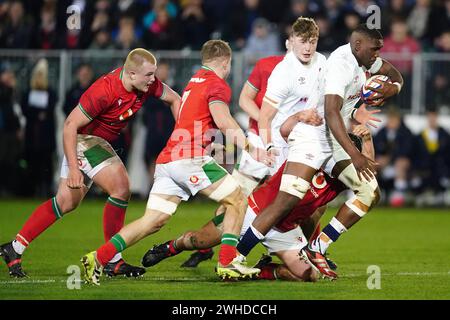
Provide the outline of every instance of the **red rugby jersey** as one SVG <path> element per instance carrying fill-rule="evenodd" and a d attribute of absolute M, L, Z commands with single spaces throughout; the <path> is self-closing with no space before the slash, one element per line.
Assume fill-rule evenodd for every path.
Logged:
<path fill-rule="evenodd" d="M 330 177 L 321 170 L 314 176 L 310 189 L 291 212 L 291 213 L 276 225 L 276 229 L 286 232 L 295 228 L 301 220 L 307 218 L 313 214 L 315 210 L 333 200 L 341 192 L 347 188 L 337 179 Z M 281 180 L 285 165 L 285 162 L 277 172 L 265 183 L 248 197 L 248 204 L 258 216 L 267 206 L 273 202 L 280 188 Z"/>
<path fill-rule="evenodd" d="M 150 96 L 161 98 L 164 92 L 164 87 L 161 81 L 155 77 L 155 81 L 150 86 L 147 92 L 128 92 L 123 85 L 121 80 L 124 68 L 120 67 L 105 75 L 96 80 L 83 94 L 80 99 L 78 107 L 92 121 L 85 126 L 78 129 L 78 133 L 92 135 L 100 137 L 109 142 L 113 141 L 119 136 L 120 132 L 127 124 L 130 119 L 142 106 L 144 101 Z"/>
<path fill-rule="evenodd" d="M 214 122 L 209 108 L 214 106 L 214 102 L 222 102 L 229 105 L 231 100 L 231 90 L 226 81 L 217 76 L 216 73 L 209 68 L 203 66 L 200 70 L 195 73 L 184 90 L 182 96 L 182 102 L 176 124 L 173 132 L 166 145 L 157 158 L 156 163 L 160 164 L 188 158 L 207 155 L 206 147 L 211 143 L 212 133 L 217 127 Z"/>
<path fill-rule="evenodd" d="M 260 110 L 261 108 L 263 99 L 265 95 L 267 88 L 267 83 L 270 76 L 275 66 L 279 63 L 284 59 L 284 55 L 282 56 L 271 56 L 263 58 L 257 61 L 247 81 L 248 84 L 256 90 L 258 91 L 254 101 Z M 255 133 L 255 134 L 259 134 L 258 124 L 256 120 L 249 118 L 249 130 Z"/>

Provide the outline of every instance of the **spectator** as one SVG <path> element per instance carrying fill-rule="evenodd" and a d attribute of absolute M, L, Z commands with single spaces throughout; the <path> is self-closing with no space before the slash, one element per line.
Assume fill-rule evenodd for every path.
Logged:
<path fill-rule="evenodd" d="M 123 16 L 119 21 L 119 28 L 115 46 L 116 49 L 131 50 L 142 46 L 139 39 L 137 37 L 135 27 L 135 23 L 134 19 L 130 16 Z"/>
<path fill-rule="evenodd" d="M 30 177 L 28 183 L 31 190 L 35 195 L 49 197 L 53 192 L 52 184 L 53 176 L 53 159 L 56 146 L 55 133 L 55 125 L 54 110 L 56 102 L 56 93 L 49 87 L 48 70 L 48 62 L 44 59 L 40 59 L 34 68 L 32 72 L 30 83 L 30 89 L 24 97 L 22 104 L 23 112 L 26 118 L 25 137 L 25 159 L 28 165 L 28 169 Z"/>
<path fill-rule="evenodd" d="M 21 182 L 19 170 L 19 161 L 22 151 L 23 135 L 23 131 L 20 124 L 19 117 L 15 111 L 15 95 L 16 81 L 15 74 L 9 70 L 0 71 L 0 166 L 2 169 L 2 178 L 0 181 L 0 195 L 8 194 L 10 192 L 19 193 Z"/>
<path fill-rule="evenodd" d="M 345 43 L 339 43 L 335 36 L 330 32 L 332 32 L 330 22 L 326 17 L 322 16 L 315 17 L 315 19 L 320 31 L 320 35 L 317 47 L 317 51 L 323 53 L 330 53 L 336 49 L 336 48 Z"/>
<path fill-rule="evenodd" d="M 437 37 L 438 37 L 445 31 L 450 30 L 450 0 L 443 0 L 440 4 L 434 7 L 431 12 L 429 17 L 426 37 L 429 42 L 433 43 Z"/>
<path fill-rule="evenodd" d="M 350 35 L 355 28 L 362 23 L 362 19 L 360 15 L 356 11 L 352 10 L 345 10 L 347 11 L 342 11 L 341 15 L 337 21 L 335 35 L 337 39 L 338 43 L 343 44 L 348 43 Z M 319 40 L 320 42 L 320 37 Z"/>
<path fill-rule="evenodd" d="M 324 8 L 322 14 L 327 17 L 327 18 L 332 29 L 336 27 L 338 19 L 341 15 L 342 12 L 343 2 L 342 0 L 325 0 L 324 3 Z"/>
<path fill-rule="evenodd" d="M 143 122 L 147 129 L 145 141 L 145 151 L 144 155 L 150 180 L 149 188 L 151 188 L 153 182 L 155 163 L 157 157 L 166 144 L 172 132 L 175 122 L 170 109 L 159 99 L 150 98 L 145 102 Z M 171 66 L 167 61 L 161 60 L 158 64 L 156 75 L 161 81 L 168 84 L 176 91 L 179 91 L 171 83 L 173 78 Z"/>
<path fill-rule="evenodd" d="M 368 11 L 367 10 L 368 7 L 376 4 L 374 1 L 370 0 L 352 0 L 349 5 L 349 9 L 356 11 L 360 17 L 365 18 L 369 15 Z"/>
<path fill-rule="evenodd" d="M 309 0 L 291 0 L 290 5 L 285 12 L 282 20 L 281 27 L 284 33 L 284 34 L 288 35 L 290 33 L 292 25 L 298 18 L 302 16 L 307 17 L 311 16 L 312 14 L 309 9 Z"/>
<path fill-rule="evenodd" d="M 176 18 L 178 14 L 178 9 L 176 5 L 172 2 L 168 0 L 155 0 L 151 2 L 152 6 L 151 10 L 147 12 L 144 16 L 142 20 L 143 22 L 143 26 L 145 30 L 148 30 L 156 19 L 157 11 L 158 9 L 165 8 L 171 20 L 172 19 L 176 19 Z"/>
<path fill-rule="evenodd" d="M 0 36 L 0 47 L 7 48 L 30 48 L 30 37 L 32 28 L 30 23 L 27 20 L 25 16 L 23 4 L 19 1 L 12 1 L 9 6 L 8 15 L 7 20 Z"/>
<path fill-rule="evenodd" d="M 252 32 L 252 25 L 256 19 L 262 17 L 261 13 L 260 4 L 260 0 L 245 0 L 243 1 L 237 1 L 232 11 L 230 21 L 231 30 L 228 30 L 228 38 L 233 42 L 233 46 L 239 50 L 245 47 L 247 39 Z"/>
<path fill-rule="evenodd" d="M 156 9 L 156 18 L 146 31 L 144 37 L 144 41 L 148 47 L 150 47 L 154 50 L 180 50 L 183 46 L 183 40 L 181 36 L 180 38 L 181 31 L 176 20 L 176 19 L 170 17 L 170 15 L 165 6 Z"/>
<path fill-rule="evenodd" d="M 272 31 L 269 23 L 265 18 L 259 18 L 254 21 L 252 34 L 250 36 L 244 49 L 244 52 L 250 64 L 252 64 L 262 57 L 272 55 L 278 54 L 281 50 L 279 37 Z"/>
<path fill-rule="evenodd" d="M 389 33 L 392 22 L 397 18 L 406 20 L 408 18 L 410 10 L 408 4 L 407 6 L 406 0 L 393 0 L 388 2 L 387 7 L 383 9 L 381 17 L 382 30 L 383 34 Z"/>
<path fill-rule="evenodd" d="M 382 53 L 392 53 L 396 55 L 389 59 L 392 64 L 401 72 L 405 83 L 400 94 L 393 99 L 394 102 L 401 103 L 402 106 L 409 106 L 411 102 L 410 98 L 411 94 L 412 74 L 412 59 L 414 54 L 420 52 L 421 48 L 417 40 L 408 34 L 408 27 L 405 21 L 401 19 L 395 19 L 391 26 L 391 33 L 384 41 L 384 46 L 381 50 Z"/>
<path fill-rule="evenodd" d="M 114 46 L 111 40 L 111 34 L 109 30 L 107 29 L 100 29 L 95 33 L 94 38 L 92 43 L 90 44 L 89 49 L 98 50 L 103 50 L 114 49 Z"/>
<path fill-rule="evenodd" d="M 392 206 L 402 206 L 405 201 L 405 193 L 408 189 L 408 177 L 411 161 L 414 139 L 413 135 L 404 123 L 401 115 L 396 107 L 392 106 L 388 108 L 386 126 L 377 133 L 374 138 L 374 144 L 376 155 L 376 162 L 379 163 L 379 182 L 382 189 L 390 193 L 389 197 L 389 201 Z"/>
<path fill-rule="evenodd" d="M 202 6 L 202 0 L 188 0 L 186 5 L 183 9 L 181 16 L 181 22 L 183 26 L 184 34 L 184 38 L 186 42 L 187 46 L 194 50 L 199 50 L 205 41 L 206 42 L 210 37 L 211 27 Z"/>
<path fill-rule="evenodd" d="M 417 166 L 416 170 L 417 176 L 416 183 L 417 191 L 422 192 L 430 191 L 435 195 L 443 192 L 450 187 L 450 136 L 438 123 L 438 113 L 437 109 L 433 108 L 427 111 L 427 127 L 418 135 L 418 145 L 415 152 L 415 156 L 417 159 Z M 435 205 L 439 203 L 431 203 Z"/>
<path fill-rule="evenodd" d="M 34 48 L 47 50 L 52 49 L 56 49 L 60 47 L 60 43 L 59 34 L 57 28 L 56 13 L 56 9 L 54 3 L 50 2 L 46 2 L 42 7 L 40 13 L 40 20 L 41 22 L 35 36 L 32 41 L 34 42 L 33 46 Z"/>
<path fill-rule="evenodd" d="M 81 96 L 87 88 L 91 85 L 94 78 L 92 67 L 88 64 L 81 64 L 77 70 L 77 81 L 72 87 L 66 94 L 65 101 L 63 108 L 65 115 L 68 116 L 73 109 L 73 108 L 77 106 L 79 102 Z"/>
<path fill-rule="evenodd" d="M 417 39 L 422 39 L 425 34 L 426 34 L 429 17 L 431 10 L 430 0 L 417 0 L 415 5 L 412 10 L 409 16 L 407 21 L 409 29 L 413 37 Z"/>

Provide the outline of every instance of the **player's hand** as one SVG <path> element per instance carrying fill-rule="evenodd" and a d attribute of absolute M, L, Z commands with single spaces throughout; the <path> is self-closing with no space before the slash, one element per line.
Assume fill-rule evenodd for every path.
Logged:
<path fill-rule="evenodd" d="M 302 122 L 306 124 L 314 126 L 318 126 L 323 124 L 323 118 L 318 114 L 317 109 L 313 108 L 309 109 L 303 110 L 297 113 L 297 118 L 299 122 Z"/>
<path fill-rule="evenodd" d="M 268 151 L 263 149 L 254 147 L 255 146 L 250 145 L 249 148 L 249 154 L 256 160 L 266 165 L 266 166 L 273 167 L 275 163 L 275 156 L 279 154 L 275 154 L 275 148 L 271 148 L 274 150 L 268 150 Z"/>
<path fill-rule="evenodd" d="M 356 125 L 353 129 L 353 134 L 354 134 L 359 137 L 360 137 L 364 140 L 366 140 L 371 138 L 371 134 L 370 129 L 363 125 Z"/>
<path fill-rule="evenodd" d="M 381 122 L 381 119 L 374 117 L 374 114 L 378 113 L 382 110 L 378 109 L 373 109 L 369 110 L 367 109 L 367 105 L 363 103 L 360 106 L 354 114 L 354 119 L 358 122 L 363 125 L 369 125 L 377 129 L 377 125 L 373 122 Z"/>
<path fill-rule="evenodd" d="M 398 92 L 398 88 L 396 85 L 386 81 L 382 81 L 378 79 L 373 80 L 373 81 L 382 85 L 378 88 L 369 88 L 373 91 L 378 93 L 378 94 L 374 100 L 379 100 L 379 99 L 383 101 L 390 98 L 390 97 L 395 96 Z M 370 103 L 370 105 L 376 105 L 371 103 Z"/>
<path fill-rule="evenodd" d="M 352 157 L 352 161 L 354 165 L 358 175 L 358 176 L 361 181 L 363 176 L 367 181 L 373 180 L 371 179 L 375 178 L 376 173 L 376 169 L 377 163 L 371 159 L 360 153 L 357 153 L 356 155 Z"/>
<path fill-rule="evenodd" d="M 83 175 L 79 169 L 78 168 L 76 169 L 69 170 L 69 173 L 67 179 L 67 186 L 72 189 L 80 189 L 84 184 L 84 179 Z"/>

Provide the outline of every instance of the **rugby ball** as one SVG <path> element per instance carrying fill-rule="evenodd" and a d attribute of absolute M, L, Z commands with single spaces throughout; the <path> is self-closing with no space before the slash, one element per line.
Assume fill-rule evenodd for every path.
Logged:
<path fill-rule="evenodd" d="M 391 82 L 388 76 L 382 75 L 375 75 L 367 79 L 364 85 L 361 90 L 361 97 L 364 102 L 368 104 L 367 99 L 371 99 L 375 98 L 381 95 L 371 89 L 377 89 L 381 87 L 382 85 L 374 80 L 391 83 Z M 372 103 L 377 102 L 376 98 L 375 100 L 372 100 Z"/>

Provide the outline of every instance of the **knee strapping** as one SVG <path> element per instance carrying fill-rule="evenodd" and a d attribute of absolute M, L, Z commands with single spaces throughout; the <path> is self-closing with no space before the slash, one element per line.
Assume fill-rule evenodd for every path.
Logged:
<path fill-rule="evenodd" d="M 346 167 L 338 178 L 342 181 L 356 193 L 353 197 L 346 201 L 346 205 L 359 216 L 362 217 L 367 213 L 377 200 L 378 196 L 377 194 L 378 184 L 376 179 L 374 178 L 368 181 L 364 178 L 361 180 L 357 177 L 356 170 L 351 166 Z M 349 186 L 346 182 L 352 182 Z"/>
<path fill-rule="evenodd" d="M 304 196 L 309 189 L 311 184 L 307 181 L 301 178 L 294 175 L 287 174 L 283 174 L 281 180 L 280 191 L 282 191 L 290 194 L 301 199 L 303 199 Z"/>
<path fill-rule="evenodd" d="M 146 207 L 151 210 L 154 210 L 162 212 L 166 214 L 171 215 L 176 211 L 178 205 L 175 203 L 167 200 L 157 195 L 151 194 L 150 195 Z"/>

